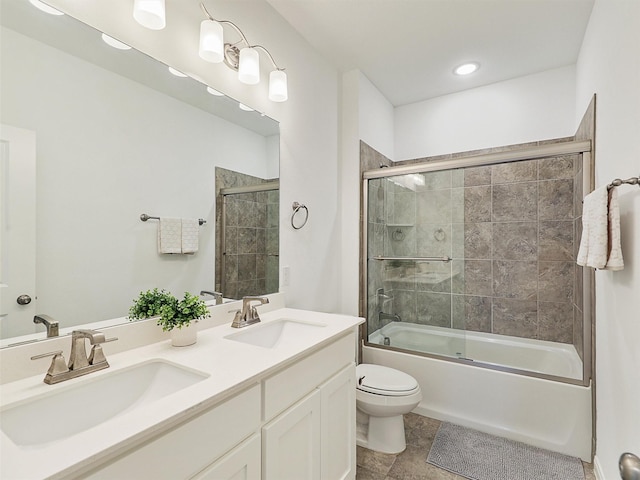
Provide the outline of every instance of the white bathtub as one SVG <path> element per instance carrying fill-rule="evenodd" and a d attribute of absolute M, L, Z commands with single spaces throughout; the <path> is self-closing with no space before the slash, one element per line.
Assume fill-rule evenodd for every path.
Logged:
<path fill-rule="evenodd" d="M 424 398 L 414 412 L 426 416 L 462 425 L 482 431 L 591 461 L 592 414 L 591 405 L 591 386 L 587 387 L 475 366 L 368 346 L 363 346 L 363 361 L 395 368 L 411 375 L 419 382 Z M 513 345 L 498 346 L 479 339 L 477 345 L 467 345 L 464 357 L 490 350 L 500 351 L 499 355 L 482 361 L 501 365 L 505 363 L 503 358 L 509 352 L 519 359 L 530 357 L 528 353 L 513 350 Z M 405 325 L 393 323 L 377 340 L 383 340 L 383 336 L 389 336 L 392 347 L 401 337 L 414 343 L 418 335 L 424 335 L 410 324 L 404 333 L 400 331 Z M 427 335 L 433 346 L 461 346 L 463 341 L 459 338 L 442 335 Z M 565 362 L 561 354 L 550 360 L 552 364 Z M 372 336 L 370 343 L 377 343 L 376 338 Z"/>
<path fill-rule="evenodd" d="M 453 329 L 402 322 L 392 322 L 371 334 L 368 339 L 370 343 L 384 345 L 386 340 L 390 346 L 403 349 L 446 356 L 468 359 L 488 364 L 573 379 L 582 380 L 583 370 L 582 362 L 574 346 L 552 342 Z"/>

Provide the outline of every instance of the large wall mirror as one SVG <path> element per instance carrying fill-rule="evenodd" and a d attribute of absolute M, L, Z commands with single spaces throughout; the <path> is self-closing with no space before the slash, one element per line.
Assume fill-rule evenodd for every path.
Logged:
<path fill-rule="evenodd" d="M 255 111 L 241 110 L 237 101 L 209 93 L 205 85 L 193 79 L 172 75 L 166 66 L 134 50 L 119 50 L 104 43 L 99 32 L 66 15 L 52 16 L 35 9 L 25 0 L 1 0 L 1 111 L 2 134 L 0 176 L 2 203 L 0 334 L 2 347 L 35 337 L 45 339 L 44 326 L 32 323 L 34 314 L 47 314 L 58 321 L 61 328 L 119 318 L 121 322 L 137 293 L 155 287 L 167 289 L 179 297 L 186 291 L 217 290 L 222 283 L 216 257 L 225 253 L 220 247 L 221 189 L 266 184 L 277 187 L 279 172 L 279 128 L 277 122 Z M 277 239 L 269 244 L 262 257 L 255 251 L 262 237 L 277 235 L 277 218 L 268 218 L 267 212 L 277 212 L 277 190 L 265 192 L 259 186 L 234 199 L 226 238 L 239 254 L 241 248 L 253 248 L 253 263 L 236 256 L 234 266 L 226 265 L 227 283 L 235 288 L 226 297 L 242 293 L 262 294 L 277 290 Z M 199 228 L 197 253 L 191 255 L 158 253 L 158 220 L 141 221 L 140 215 L 206 220 Z M 262 213 L 241 221 L 238 206 L 251 200 Z M 273 274 L 260 282 L 256 270 L 245 275 L 241 268 L 266 269 L 267 262 Z M 20 305 L 19 296 L 28 295 L 32 302 Z M 254 241 L 245 245 L 251 228 Z M 241 284 L 243 276 L 254 282 Z"/>

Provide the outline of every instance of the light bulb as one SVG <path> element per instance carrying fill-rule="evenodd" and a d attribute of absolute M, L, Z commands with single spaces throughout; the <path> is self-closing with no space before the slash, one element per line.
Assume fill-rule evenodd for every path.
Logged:
<path fill-rule="evenodd" d="M 238 79 L 243 83 L 250 85 L 254 85 L 260 82 L 259 59 L 258 51 L 249 47 L 247 47 L 240 50 L 238 74 Z"/>
<path fill-rule="evenodd" d="M 206 61 L 213 63 L 219 63 L 223 61 L 224 55 L 223 28 L 221 24 L 215 21 L 207 19 L 201 22 L 200 30 L 199 51 L 199 56 Z"/>
<path fill-rule="evenodd" d="M 133 14 L 134 18 L 140 25 L 153 30 L 161 30 L 166 26 L 165 11 L 165 0 L 134 0 L 134 5 Z"/>
<path fill-rule="evenodd" d="M 275 70 L 270 73 L 269 80 L 269 100 L 276 102 L 283 102 L 288 99 L 287 78 L 286 73 L 282 70 Z"/>

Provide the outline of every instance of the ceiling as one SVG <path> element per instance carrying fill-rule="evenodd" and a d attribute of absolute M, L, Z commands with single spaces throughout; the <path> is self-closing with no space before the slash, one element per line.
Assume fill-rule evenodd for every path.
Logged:
<path fill-rule="evenodd" d="M 267 0 L 303 37 L 342 72 L 358 68 L 394 106 L 398 106 L 526 75 L 573 64 L 577 59 L 594 0 Z M 481 68 L 465 78 L 452 74 L 455 66 L 468 61 L 480 62 Z"/>

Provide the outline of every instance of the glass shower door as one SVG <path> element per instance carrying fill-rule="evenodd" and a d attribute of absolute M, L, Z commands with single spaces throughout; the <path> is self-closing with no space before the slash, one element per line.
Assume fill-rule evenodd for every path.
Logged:
<path fill-rule="evenodd" d="M 463 198 L 462 185 L 456 185 L 460 177 L 459 170 L 445 170 L 436 172 L 414 173 L 367 180 L 367 313 L 369 342 L 401 349 L 457 358 L 465 358 L 465 338 L 463 329 L 457 329 L 451 292 L 453 285 L 457 281 L 454 254 L 460 251 L 462 212 L 461 203 Z"/>

